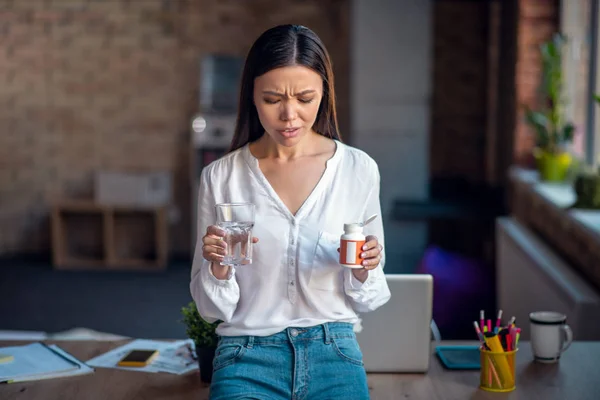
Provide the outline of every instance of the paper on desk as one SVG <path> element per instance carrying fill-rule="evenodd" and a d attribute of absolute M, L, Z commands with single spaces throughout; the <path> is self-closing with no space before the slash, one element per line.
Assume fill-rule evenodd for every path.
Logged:
<path fill-rule="evenodd" d="M 152 364 L 153 367 L 157 369 L 157 372 L 164 372 L 181 375 L 191 372 L 198 369 L 198 361 L 192 358 L 191 352 L 195 353 L 195 347 L 193 341 L 188 339 L 177 342 L 162 351 L 157 359 Z"/>
<path fill-rule="evenodd" d="M 46 332 L 36 331 L 28 331 L 6 330 L 0 330 L 0 341 L 8 341 L 12 340 L 19 341 L 21 340 L 26 341 L 39 341 L 46 340 L 47 336 Z"/>
<path fill-rule="evenodd" d="M 62 358 L 46 348 L 42 343 L 33 343 L 32 344 L 21 346 L 15 346 L 2 348 L 2 353 L 14 356 L 14 361 L 0 365 L 0 381 L 8 381 L 27 376 L 40 376 L 53 373 L 70 371 L 79 368 L 78 366 L 69 361 Z"/>
<path fill-rule="evenodd" d="M 178 350 L 187 345 L 193 350 L 194 346 L 193 341 L 189 339 L 173 342 L 169 342 L 140 339 L 136 339 L 122 346 L 87 361 L 87 365 L 103 368 L 111 368 L 150 373 L 164 372 L 181 375 L 198 369 L 198 362 L 179 354 Z M 122 367 L 117 365 L 120 359 L 128 352 L 134 349 L 138 349 L 159 350 L 159 355 L 150 365 L 143 367 Z"/>
<path fill-rule="evenodd" d="M 86 374 L 94 370 L 64 351 L 59 347 L 55 345 L 48 346 L 67 359 L 64 359 L 51 351 L 47 347 L 40 343 L 33 343 L 28 345 L 20 346 L 6 347 L 1 350 L 5 353 L 11 355 L 15 358 L 12 362 L 0 365 L 0 381 L 5 382 L 16 382 L 38 380 L 70 376 Z"/>
<path fill-rule="evenodd" d="M 63 350 L 57 345 L 50 345 L 50 347 L 61 354 L 65 357 L 74 362 L 78 364 L 80 368 L 69 373 L 61 374 L 56 374 L 56 377 L 74 376 L 79 375 L 89 374 L 94 372 L 94 369 L 82 362 Z"/>

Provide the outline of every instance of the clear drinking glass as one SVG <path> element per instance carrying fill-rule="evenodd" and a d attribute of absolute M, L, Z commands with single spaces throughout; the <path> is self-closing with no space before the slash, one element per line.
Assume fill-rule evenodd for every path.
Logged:
<path fill-rule="evenodd" d="M 225 231 L 225 237 L 223 238 L 227 245 L 226 253 L 221 264 L 235 266 L 252 264 L 252 230 L 254 225 L 255 215 L 255 205 L 251 203 L 223 203 L 216 205 L 217 225 Z"/>

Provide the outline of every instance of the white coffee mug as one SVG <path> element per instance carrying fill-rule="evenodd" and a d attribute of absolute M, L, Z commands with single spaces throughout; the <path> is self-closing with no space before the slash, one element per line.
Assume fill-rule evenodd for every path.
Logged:
<path fill-rule="evenodd" d="M 553 363 L 558 361 L 562 353 L 567 350 L 573 339 L 572 329 L 566 323 L 567 316 L 558 312 L 542 311 L 538 312 L 533 312 L 529 314 L 530 324 L 530 338 L 534 359 L 539 362 L 546 363 Z"/>

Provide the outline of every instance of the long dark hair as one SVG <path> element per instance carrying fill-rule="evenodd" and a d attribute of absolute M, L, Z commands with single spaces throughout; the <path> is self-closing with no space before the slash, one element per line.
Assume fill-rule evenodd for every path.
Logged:
<path fill-rule="evenodd" d="M 330 57 L 321 40 L 312 30 L 300 25 L 281 25 L 266 30 L 253 44 L 247 56 L 242 76 L 236 125 L 230 151 L 233 151 L 261 137 L 264 131 L 259 119 L 257 111 L 253 101 L 254 79 L 274 69 L 286 66 L 299 65 L 307 67 L 318 73 L 323 81 L 323 94 L 321 102 L 313 129 L 319 134 L 334 139 L 341 140 L 338 128 L 335 100 L 334 77 Z"/>

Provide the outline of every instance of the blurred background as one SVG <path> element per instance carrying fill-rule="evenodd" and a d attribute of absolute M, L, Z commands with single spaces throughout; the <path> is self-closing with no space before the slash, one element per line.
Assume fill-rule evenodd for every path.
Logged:
<path fill-rule="evenodd" d="M 382 178 L 381 199 L 386 233 L 387 273 L 431 273 L 435 276 L 434 316 L 443 338 L 474 339 L 471 323 L 483 308 L 489 317 L 500 307 L 526 325 L 528 311 L 550 309 L 566 313 L 578 339 L 600 339 L 600 331 L 585 322 L 600 316 L 600 215 L 594 202 L 582 204 L 579 187 L 584 169 L 591 193 L 596 193 L 598 146 L 597 90 L 599 9 L 597 0 L 75 0 L 0 0 L 0 326 L 0 330 L 58 332 L 80 327 L 122 335 L 158 338 L 185 338 L 179 309 L 190 301 L 189 278 L 195 237 L 195 201 L 200 169 L 225 153 L 234 128 L 239 75 L 250 44 L 266 29 L 282 23 L 302 24 L 314 30 L 324 41 L 334 62 L 339 121 L 344 142 L 364 150 L 378 162 Z M 558 65 L 564 121 L 572 121 L 575 136 L 564 145 L 570 173 L 547 175 L 536 149 L 543 148 L 538 125 L 526 123 L 524 105 L 539 109 L 556 107 L 542 91 L 549 67 Z M 558 32 L 567 36 L 561 59 L 543 57 L 542 47 Z"/>

